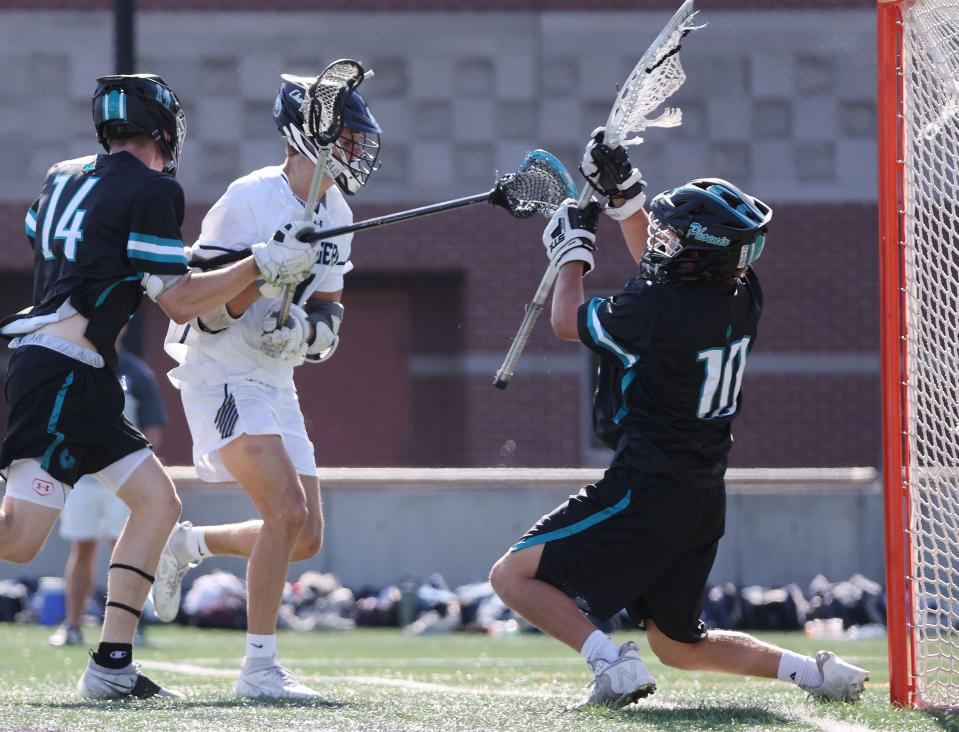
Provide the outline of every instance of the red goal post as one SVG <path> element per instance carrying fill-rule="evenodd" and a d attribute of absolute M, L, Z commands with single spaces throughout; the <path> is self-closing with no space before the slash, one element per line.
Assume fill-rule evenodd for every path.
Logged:
<path fill-rule="evenodd" d="M 937 708 L 959 708 L 959 0 L 878 0 L 878 104 L 881 336 L 888 639 L 891 702 L 898 705 Z"/>

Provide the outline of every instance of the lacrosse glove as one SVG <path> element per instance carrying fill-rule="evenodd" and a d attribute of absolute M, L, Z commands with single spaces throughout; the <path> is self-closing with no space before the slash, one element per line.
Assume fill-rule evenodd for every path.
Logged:
<path fill-rule="evenodd" d="M 595 235 L 599 208 L 597 204 L 591 203 L 584 209 L 577 208 L 576 200 L 569 198 L 555 212 L 546 226 L 542 238 L 548 257 L 554 266 L 558 269 L 569 262 L 580 261 L 584 263 L 584 277 L 594 266 L 593 253 L 595 249 Z"/>
<path fill-rule="evenodd" d="M 591 186 L 608 198 L 610 205 L 603 210 L 609 217 L 617 221 L 622 221 L 637 212 L 645 203 L 645 183 L 639 170 L 632 165 L 625 147 L 621 145 L 610 147 L 604 143 L 605 133 L 603 126 L 593 131 L 584 153 L 580 170 Z"/>
<path fill-rule="evenodd" d="M 253 244 L 251 251 L 265 283 L 273 284 L 297 284 L 308 276 L 317 258 L 317 253 L 312 244 L 299 238 L 307 233 L 316 231 L 317 227 L 309 221 L 290 222 L 276 232 L 270 242 Z"/>
<path fill-rule="evenodd" d="M 310 321 L 306 312 L 300 306 L 292 304 L 286 321 L 282 327 L 278 327 L 279 310 L 271 311 L 263 321 L 259 347 L 262 352 L 273 358 L 288 361 L 298 361 L 305 356 L 309 345 L 307 341 L 311 328 Z"/>

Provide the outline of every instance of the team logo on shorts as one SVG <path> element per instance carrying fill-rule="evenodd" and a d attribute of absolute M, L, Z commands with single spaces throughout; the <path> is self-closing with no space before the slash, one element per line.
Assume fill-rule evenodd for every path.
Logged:
<path fill-rule="evenodd" d="M 51 495 L 54 489 L 54 485 L 48 481 L 37 478 L 33 480 L 33 489 L 39 496 L 44 497 Z"/>
<path fill-rule="evenodd" d="M 76 460 L 69 451 L 68 449 L 64 449 L 60 454 L 59 459 L 59 463 L 64 470 L 69 470 L 75 466 Z"/>

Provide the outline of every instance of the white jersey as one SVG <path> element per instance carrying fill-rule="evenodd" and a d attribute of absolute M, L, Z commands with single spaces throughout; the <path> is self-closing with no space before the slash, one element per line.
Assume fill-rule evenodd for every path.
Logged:
<path fill-rule="evenodd" d="M 280 300 L 259 297 L 230 328 L 215 333 L 203 332 L 194 323 L 182 325 L 170 322 L 164 350 L 180 364 L 167 374 L 174 386 L 205 386 L 253 380 L 283 389 L 293 389 L 293 368 L 300 363 L 270 357 L 259 349 L 263 321 L 269 312 L 278 309 Z M 303 219 L 304 202 L 294 194 L 281 166 L 271 166 L 253 172 L 233 182 L 204 218 L 199 239 L 190 249 L 191 261 L 207 260 L 235 251 L 249 250 L 252 244 L 270 240 L 275 232 L 290 221 Z M 353 268 L 350 260 L 352 233 L 330 239 L 330 244 L 336 247 L 337 266 L 319 282 L 310 277 L 298 286 L 295 302 L 302 306 L 314 292 L 336 292 L 343 289 L 344 275 Z M 320 227 L 328 229 L 353 223 L 352 213 L 339 189 L 333 185 L 322 198 L 314 220 Z"/>

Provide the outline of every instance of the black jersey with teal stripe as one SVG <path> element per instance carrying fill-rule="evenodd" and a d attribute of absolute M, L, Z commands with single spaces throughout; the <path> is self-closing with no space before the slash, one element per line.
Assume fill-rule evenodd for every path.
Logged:
<path fill-rule="evenodd" d="M 730 424 L 742 404 L 741 384 L 749 352 L 755 343 L 762 306 L 762 291 L 755 273 L 751 270 L 734 284 L 705 280 L 668 284 L 633 278 L 616 296 L 590 299 L 578 309 L 579 338 L 600 356 L 599 378 L 594 404 L 594 429 L 599 437 L 617 451 L 612 464 L 657 473 L 688 474 L 709 480 L 722 479 L 731 442 Z"/>
<path fill-rule="evenodd" d="M 50 169 L 39 197 L 30 208 L 25 219 L 25 232 L 34 251 L 34 283 L 32 307 L 7 319 L 2 325 L 31 318 L 41 324 L 45 317 L 61 311 L 65 303 L 90 320 L 86 335 L 111 364 L 115 362 L 113 346 L 119 331 L 139 305 L 142 293 L 140 282 L 143 273 L 179 274 L 187 272 L 187 261 L 180 231 L 184 210 L 184 196 L 180 184 L 172 176 L 152 170 L 125 151 L 57 163 Z"/>

